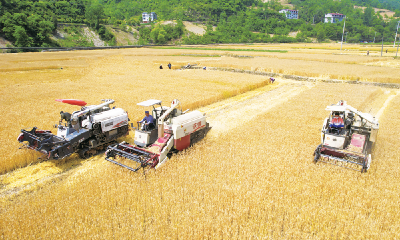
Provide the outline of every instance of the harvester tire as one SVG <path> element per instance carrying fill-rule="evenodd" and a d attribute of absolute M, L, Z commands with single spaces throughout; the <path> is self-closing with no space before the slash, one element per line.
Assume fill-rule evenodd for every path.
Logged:
<path fill-rule="evenodd" d="M 84 148 L 78 151 L 79 155 L 82 159 L 87 159 L 93 156 L 93 151 L 95 150 L 91 149 L 93 150 L 89 150 L 88 148 Z"/>
<path fill-rule="evenodd" d="M 94 123 L 93 125 L 93 129 L 98 130 L 100 130 L 100 123 Z"/>

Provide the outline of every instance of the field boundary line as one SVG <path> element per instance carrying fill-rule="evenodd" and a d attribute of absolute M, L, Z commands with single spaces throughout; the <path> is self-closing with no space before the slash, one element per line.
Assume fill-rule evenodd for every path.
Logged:
<path fill-rule="evenodd" d="M 208 67 L 207 70 L 224 71 L 251 74 L 272 77 L 279 77 L 292 80 L 299 81 L 317 82 L 332 83 L 344 83 L 351 84 L 370 85 L 388 88 L 391 88 L 400 89 L 400 84 L 392 83 L 367 82 L 363 81 L 340 80 L 336 79 L 323 79 L 307 77 L 293 75 L 289 75 L 276 73 L 265 72 L 249 70 L 230 68 L 212 67 Z"/>
<path fill-rule="evenodd" d="M 381 108 L 376 115 L 375 118 L 379 120 L 379 119 L 383 114 L 384 111 L 390 102 L 396 97 L 400 95 L 400 91 L 397 91 L 397 93 L 389 96 L 386 100 Z"/>

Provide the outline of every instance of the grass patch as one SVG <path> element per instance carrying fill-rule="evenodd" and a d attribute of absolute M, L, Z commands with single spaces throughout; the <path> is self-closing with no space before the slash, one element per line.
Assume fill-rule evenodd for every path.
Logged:
<path fill-rule="evenodd" d="M 181 56 L 196 57 L 220 57 L 223 55 L 218 55 L 202 54 L 180 54 L 178 55 L 168 55 L 171 56 Z"/>
<path fill-rule="evenodd" d="M 199 50 L 203 50 L 222 51 L 242 51 L 259 52 L 273 52 L 286 53 L 289 51 L 285 50 L 269 50 L 251 49 L 238 49 L 220 48 L 206 48 L 188 47 L 153 47 L 151 48 L 162 49 L 187 49 L 194 50 L 192 49 Z"/>

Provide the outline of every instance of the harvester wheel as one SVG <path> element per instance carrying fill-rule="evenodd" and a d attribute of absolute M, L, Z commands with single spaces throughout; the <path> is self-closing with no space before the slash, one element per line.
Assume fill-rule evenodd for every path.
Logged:
<path fill-rule="evenodd" d="M 93 156 L 95 152 L 95 150 L 93 149 L 89 150 L 88 148 L 84 148 L 80 150 L 79 149 L 79 153 L 78 151 L 80 157 L 84 159 L 87 159 Z"/>
<path fill-rule="evenodd" d="M 93 125 L 93 129 L 96 130 L 100 130 L 100 123 L 94 123 Z"/>

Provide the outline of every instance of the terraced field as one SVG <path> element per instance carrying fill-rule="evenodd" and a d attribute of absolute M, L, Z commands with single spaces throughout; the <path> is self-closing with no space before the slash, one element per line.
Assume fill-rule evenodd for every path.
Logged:
<path fill-rule="evenodd" d="M 3 108 L 0 117 L 9 130 L 0 132 L 3 142 L 2 151 L 13 156 L 1 158 L 2 172 L 8 172 L 0 176 L 1 184 L 0 239 L 30 238 L 62 239 L 81 238 L 153 239 L 168 238 L 188 239 L 207 238 L 273 239 L 306 238 L 395 239 L 400 237 L 400 211 L 398 202 L 400 161 L 399 148 L 399 89 L 372 85 L 289 80 L 278 74 L 274 84 L 267 84 L 267 76 L 244 73 L 208 70 L 214 67 L 230 68 L 263 71 L 245 59 L 227 55 L 225 50 L 140 49 L 136 50 L 25 54 L 1 56 L 2 69 L 0 73 Z M 79 98 L 95 104 L 102 98 L 114 98 L 119 106 L 128 110 L 131 120 L 142 118 L 142 109 L 135 103 L 150 98 L 162 99 L 165 103 L 177 97 L 185 106 L 205 112 L 212 127 L 206 138 L 191 148 L 174 156 L 161 168 L 145 175 L 131 172 L 105 161 L 103 154 L 84 161 L 73 156 L 61 161 L 36 162 L 36 155 L 21 150 L 16 154 L 18 146 L 15 140 L 20 128 L 35 126 L 48 128 L 57 121 L 60 108 L 71 111 L 70 107 L 54 102 L 54 98 Z M 360 110 L 371 113 L 379 118 L 380 128 L 370 170 L 363 174 L 323 163 L 314 164 L 312 154 L 320 140 L 320 128 L 327 113 L 325 107 L 342 99 Z M 327 52 L 336 50 L 325 49 L 307 54 L 304 58 L 312 58 L 327 69 L 327 74 L 340 74 L 339 70 L 327 67 L 332 63 L 318 60 Z M 207 66 L 207 71 L 199 69 L 177 70 L 159 70 L 158 66 L 170 62 L 175 67 L 189 63 Z M 296 53 L 289 46 L 280 48 L 290 50 L 277 57 L 281 62 L 285 58 L 296 58 Z M 342 59 L 340 64 L 357 66 L 362 64 L 347 63 L 360 56 L 356 54 Z M 184 54 L 226 54 L 221 57 L 184 56 Z M 271 53 L 246 52 L 245 55 L 260 54 L 267 60 Z M 398 72 L 397 64 L 386 66 L 387 71 Z M 301 64 L 310 60 L 291 59 Z M 19 164 L 28 166 L 13 170 Z M 124 140 L 132 141 L 133 133 Z M 65 67 L 51 70 L 50 66 Z M 328 79 L 322 75 L 315 78 Z M 299 72 L 308 70 L 304 66 Z"/>

